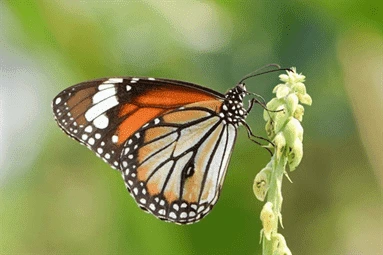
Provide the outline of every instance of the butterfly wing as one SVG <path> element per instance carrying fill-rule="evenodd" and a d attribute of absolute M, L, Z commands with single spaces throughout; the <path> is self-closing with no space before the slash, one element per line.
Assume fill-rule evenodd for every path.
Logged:
<path fill-rule="evenodd" d="M 78 84 L 63 91 L 54 98 L 52 106 L 56 121 L 62 130 L 74 139 L 85 145 L 114 168 L 119 168 L 121 151 L 126 141 L 145 124 L 167 112 L 187 104 L 199 102 L 220 100 L 224 95 L 194 84 L 172 80 L 164 79 L 124 77 L 126 78 L 107 78 L 90 81 Z"/>
<path fill-rule="evenodd" d="M 236 136 L 236 126 L 226 123 L 220 117 L 218 113 L 221 104 L 219 100 L 190 104 L 166 113 L 147 123 L 134 134 L 126 143 L 121 155 L 121 169 L 127 188 L 141 208 L 153 214 L 160 219 L 182 224 L 188 224 L 196 222 L 209 213 L 218 199 Z"/>

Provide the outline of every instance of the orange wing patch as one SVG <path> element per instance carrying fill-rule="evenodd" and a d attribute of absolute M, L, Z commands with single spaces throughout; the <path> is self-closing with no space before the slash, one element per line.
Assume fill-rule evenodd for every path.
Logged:
<path fill-rule="evenodd" d="M 177 139 L 177 135 L 178 134 L 174 133 L 163 138 L 147 144 L 142 147 L 138 150 L 138 154 L 137 161 L 139 164 L 155 153 L 164 148 L 168 145 L 172 144 Z M 146 138 L 146 133 L 145 135 L 145 140 Z"/>
<path fill-rule="evenodd" d="M 138 130 L 145 124 L 159 115 L 160 115 L 166 111 L 166 110 L 159 108 L 141 108 L 135 112 L 122 122 L 120 126 L 118 128 L 116 134 L 118 137 L 118 145 L 122 144 L 123 143 L 132 135 Z"/>
<path fill-rule="evenodd" d="M 170 133 L 175 131 L 177 129 L 174 127 L 168 127 L 164 126 L 162 127 L 155 127 L 148 129 L 145 133 L 144 138 L 144 142 L 147 143 L 148 143 L 154 139 L 155 139 L 159 137 L 164 136 Z"/>
<path fill-rule="evenodd" d="M 197 102 L 186 105 L 185 106 L 186 110 L 188 108 L 196 107 L 200 107 L 204 108 L 209 109 L 217 113 L 219 113 L 220 109 L 222 105 L 222 100 L 220 100 L 216 99 L 218 100 L 205 101 L 201 102 Z"/>
<path fill-rule="evenodd" d="M 189 107 L 204 107 L 212 110 L 218 112 L 222 104 L 222 100 L 211 94 L 204 91 L 186 87 L 171 85 L 159 86 L 155 89 L 149 90 L 134 98 L 133 98 L 131 102 L 123 107 L 118 114 L 122 118 L 127 115 L 129 115 L 119 126 L 116 132 L 118 139 L 117 145 L 121 145 L 131 136 L 141 128 L 145 124 L 157 117 L 182 106 Z M 187 121 L 185 116 L 183 117 L 174 113 L 176 115 L 169 115 L 167 120 L 170 122 L 183 122 Z M 197 119 L 199 114 L 206 114 L 202 112 L 198 113 L 190 113 L 196 116 L 193 117 Z"/>
<path fill-rule="evenodd" d="M 124 116 L 132 113 L 138 109 L 138 106 L 137 106 L 133 104 L 127 104 L 123 106 L 119 113 L 119 117 L 123 117 Z"/>
<path fill-rule="evenodd" d="M 206 101 L 217 100 L 216 96 L 214 96 L 206 92 L 197 90 L 193 88 L 184 87 L 172 85 L 165 86 L 160 86 L 156 89 L 150 90 L 134 99 L 134 102 L 139 105 L 164 108 L 174 108 L 188 104 L 198 102 Z"/>
<path fill-rule="evenodd" d="M 178 111 L 166 114 L 163 118 L 163 120 L 167 123 L 182 124 L 187 123 L 194 120 L 210 116 L 211 115 L 209 112 L 198 110 L 188 110 L 186 111 Z"/>

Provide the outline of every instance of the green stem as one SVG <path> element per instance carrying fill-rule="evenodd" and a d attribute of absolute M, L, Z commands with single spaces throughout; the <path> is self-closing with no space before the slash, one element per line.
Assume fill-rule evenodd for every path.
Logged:
<path fill-rule="evenodd" d="M 281 211 L 283 197 L 282 199 L 282 192 L 281 190 L 282 186 L 282 182 L 285 170 L 285 167 L 287 163 L 287 158 L 283 152 L 280 159 L 277 159 L 275 153 L 272 159 L 273 163 L 272 166 L 273 170 L 270 179 L 270 184 L 267 197 L 267 202 L 271 202 L 273 205 L 273 212 L 275 219 L 278 219 L 273 222 L 275 222 L 273 228 L 271 236 L 271 240 L 268 240 L 264 234 L 263 239 L 263 249 L 262 255 L 272 255 L 274 251 L 275 241 L 276 241 L 274 237 L 278 230 L 279 216 Z"/>

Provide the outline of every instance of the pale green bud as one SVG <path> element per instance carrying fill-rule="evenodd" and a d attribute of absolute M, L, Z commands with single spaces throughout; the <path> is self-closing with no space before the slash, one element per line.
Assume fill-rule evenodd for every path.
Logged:
<path fill-rule="evenodd" d="M 290 171 L 294 171 L 301 161 L 303 156 L 303 145 L 301 140 L 297 139 L 296 139 L 294 143 L 290 148 L 290 151 L 288 155 L 288 162 Z"/>
<path fill-rule="evenodd" d="M 280 131 L 282 129 L 289 117 L 289 116 L 286 112 L 286 105 L 283 104 L 276 109 L 278 112 L 273 113 L 274 127 L 275 130 L 273 131 L 276 133 Z"/>
<path fill-rule="evenodd" d="M 287 244 L 285 238 L 279 233 L 275 235 L 276 243 L 275 241 L 273 249 L 274 253 L 274 254 L 283 255 L 292 255 L 291 251 L 290 250 L 287 246 Z"/>
<path fill-rule="evenodd" d="M 286 140 L 287 147 L 288 146 L 293 145 L 296 139 L 299 139 L 301 142 L 303 139 L 303 129 L 300 122 L 296 119 L 292 117 L 291 116 L 288 122 L 284 128 L 283 133 Z"/>
<path fill-rule="evenodd" d="M 272 165 L 271 162 L 257 174 L 254 180 L 253 187 L 253 191 L 255 195 L 260 201 L 264 201 L 265 198 L 268 190 L 269 188 L 269 181 L 272 169 Z"/>
<path fill-rule="evenodd" d="M 290 88 L 287 86 L 283 84 L 281 85 L 279 85 L 277 90 L 276 91 L 276 97 L 279 99 L 286 97 L 290 92 Z"/>
<path fill-rule="evenodd" d="M 282 75 L 279 75 L 280 80 L 286 83 L 290 82 L 289 81 L 289 75 L 285 74 L 280 74 Z"/>
<path fill-rule="evenodd" d="M 280 131 L 275 137 L 274 140 L 275 147 L 277 160 L 278 159 L 282 156 L 282 155 L 285 148 L 286 142 L 286 140 L 284 136 Z"/>
<path fill-rule="evenodd" d="M 287 110 L 290 114 L 295 112 L 297 108 L 299 101 L 298 96 L 294 93 L 290 94 L 286 97 L 286 106 Z"/>
<path fill-rule="evenodd" d="M 275 135 L 274 126 L 272 120 L 268 120 L 270 121 L 267 121 L 265 128 L 267 135 L 269 138 L 273 137 Z"/>
<path fill-rule="evenodd" d="M 304 107 L 302 105 L 298 104 L 297 108 L 294 113 L 294 118 L 299 119 L 297 120 L 302 121 L 304 113 Z"/>
<path fill-rule="evenodd" d="M 267 202 L 263 207 L 262 212 L 261 210 L 260 218 L 262 222 L 263 228 L 263 232 L 266 238 L 269 240 L 271 239 L 271 235 L 273 230 L 273 228 L 276 223 L 275 221 L 277 220 L 275 216 L 274 215 L 272 208 L 273 208 L 273 204 L 271 202 Z"/>
<path fill-rule="evenodd" d="M 285 86 L 285 84 L 279 84 L 275 86 L 272 92 L 272 93 L 276 93 L 276 92 L 281 85 Z"/>
<path fill-rule="evenodd" d="M 308 94 L 298 94 L 299 101 L 303 104 L 310 105 L 312 104 L 312 99 L 310 95 Z"/>
<path fill-rule="evenodd" d="M 305 80 L 305 76 L 301 74 L 296 73 L 296 69 L 293 67 L 294 68 L 290 68 L 294 71 L 292 72 L 288 71 L 287 74 L 283 74 L 279 75 L 280 80 L 286 83 L 290 84 L 294 84 L 300 82 L 302 82 L 302 84 Z"/>
<path fill-rule="evenodd" d="M 305 85 L 301 82 L 297 82 L 297 83 L 293 85 L 293 87 L 294 91 L 300 94 L 306 94 L 306 89 Z"/>

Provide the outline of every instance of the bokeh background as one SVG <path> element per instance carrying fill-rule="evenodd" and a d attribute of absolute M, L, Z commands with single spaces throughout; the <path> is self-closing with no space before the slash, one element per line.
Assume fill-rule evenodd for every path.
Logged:
<path fill-rule="evenodd" d="M 268 63 L 278 63 L 285 67 L 296 66 L 298 71 L 307 76 L 306 86 L 314 104 L 306 109 L 304 120 L 304 158 L 297 170 L 290 174 L 293 182 L 284 181 L 283 221 L 285 229 L 281 229 L 293 254 L 383 254 L 383 203 L 382 194 L 383 172 L 383 21 L 383 5 L 377 1 L 229 1 L 155 1 L 21 1 L 0 1 L 0 254 L 260 254 L 260 212 L 262 205 L 251 192 L 254 176 L 270 160 L 267 151 L 248 141 L 245 130 L 241 128 L 220 199 L 213 211 L 199 223 L 189 226 L 180 226 L 160 221 L 139 209 L 127 192 L 119 174 L 99 159 L 89 150 L 66 137 L 55 124 L 50 106 L 51 99 L 64 88 L 85 80 L 111 76 L 147 76 L 179 79 L 200 84 L 224 92 L 235 85 L 242 76 Z M 272 98 L 271 90 L 278 82 L 278 73 L 253 78 L 247 82 L 248 89 L 262 95 L 268 100 Z M 255 133 L 265 136 L 261 107 L 257 107 L 247 120 Z"/>

